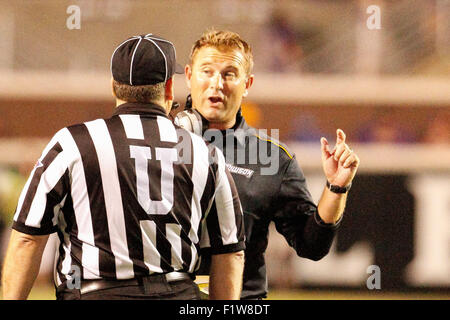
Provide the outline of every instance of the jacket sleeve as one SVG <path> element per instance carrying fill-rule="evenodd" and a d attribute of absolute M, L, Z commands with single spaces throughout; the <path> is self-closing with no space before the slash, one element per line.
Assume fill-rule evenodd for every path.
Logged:
<path fill-rule="evenodd" d="M 313 260 L 319 260 L 328 254 L 340 222 L 339 220 L 336 224 L 327 224 L 322 221 L 318 213 L 316 204 L 313 201 L 310 193 L 308 189 L 304 175 L 297 163 L 295 155 L 288 163 L 281 180 L 279 194 L 276 201 L 274 220 L 277 231 L 281 233 L 286 239 L 290 246 L 294 248 L 299 256 Z"/>

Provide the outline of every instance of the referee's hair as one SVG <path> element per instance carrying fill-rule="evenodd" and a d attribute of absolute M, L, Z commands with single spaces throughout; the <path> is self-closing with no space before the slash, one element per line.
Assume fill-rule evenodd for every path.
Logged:
<path fill-rule="evenodd" d="M 165 82 L 161 82 L 154 85 L 134 85 L 122 84 L 113 79 L 113 91 L 116 97 L 121 100 L 128 102 L 135 103 L 146 103 L 155 102 L 160 100 L 164 98 L 165 90 Z"/>

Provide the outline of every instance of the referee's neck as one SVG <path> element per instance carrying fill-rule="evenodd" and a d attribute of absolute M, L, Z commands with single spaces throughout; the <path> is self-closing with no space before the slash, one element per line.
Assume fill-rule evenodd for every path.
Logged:
<path fill-rule="evenodd" d="M 151 103 L 154 104 L 158 105 L 163 108 L 166 112 L 167 115 L 168 113 L 168 108 L 167 106 L 169 102 L 166 105 L 161 103 L 160 101 L 156 101 Z M 123 104 L 125 104 L 129 102 L 116 98 L 116 108 Z"/>
<path fill-rule="evenodd" d="M 125 101 L 121 100 L 117 98 L 116 99 L 116 107 L 118 107 L 123 104 L 128 103 Z"/>

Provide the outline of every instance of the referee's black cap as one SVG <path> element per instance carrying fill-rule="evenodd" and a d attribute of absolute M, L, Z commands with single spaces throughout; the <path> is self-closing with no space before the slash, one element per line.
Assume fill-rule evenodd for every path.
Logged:
<path fill-rule="evenodd" d="M 184 72 L 182 66 L 176 63 L 176 51 L 173 43 L 161 37 L 151 34 L 134 36 L 121 43 L 114 51 L 111 58 L 111 72 L 114 80 L 122 84 L 135 85 L 153 85 L 158 83 L 167 81 L 174 73 L 181 74 Z"/>

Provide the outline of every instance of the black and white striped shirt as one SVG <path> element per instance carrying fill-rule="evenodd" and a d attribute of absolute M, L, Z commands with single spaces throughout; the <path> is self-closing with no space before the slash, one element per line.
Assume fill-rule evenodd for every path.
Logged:
<path fill-rule="evenodd" d="M 226 167 L 222 152 L 211 145 L 207 146 L 201 138 L 174 126 L 161 107 L 150 104 L 135 104 L 127 103 L 118 107 L 111 118 L 97 120 L 64 128 L 53 137 L 35 166 L 22 192 L 14 218 L 13 228 L 24 233 L 39 235 L 57 232 L 60 242 L 55 269 L 55 279 L 57 286 L 69 278 L 73 266 L 77 266 L 82 273 L 82 279 L 108 278 L 113 279 L 128 279 L 149 274 L 176 271 L 193 273 L 199 265 L 199 252 L 202 248 L 215 254 L 238 251 L 244 249 L 244 236 L 242 211 L 235 185 Z"/>

